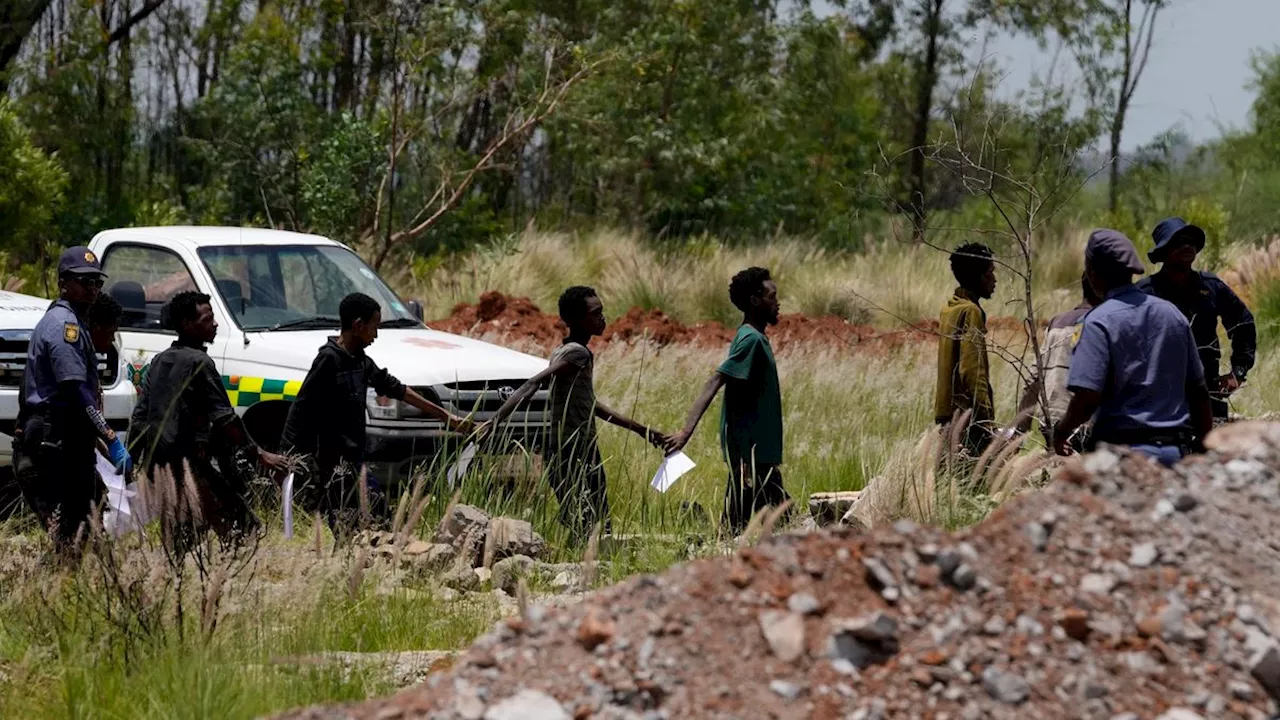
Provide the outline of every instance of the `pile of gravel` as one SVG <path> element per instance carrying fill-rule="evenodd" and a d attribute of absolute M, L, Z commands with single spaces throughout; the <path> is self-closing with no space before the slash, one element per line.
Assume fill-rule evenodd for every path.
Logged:
<path fill-rule="evenodd" d="M 725 558 L 696 562 L 604 589 L 574 608 L 551 610 L 535 607 L 477 640 L 453 668 L 393 697 L 345 707 L 304 709 L 289 717 L 314 718 L 521 720 L 704 718 L 950 718 L 1095 718 L 1111 720 L 1273 717 L 1280 692 L 1280 522 L 1280 425 L 1245 423 L 1226 427 L 1209 439 L 1215 451 L 1167 470 L 1122 451 L 1103 451 L 1068 464 L 1048 489 L 1013 500 L 972 531 L 948 534 L 905 521 L 869 532 L 842 530 L 783 536 Z"/>

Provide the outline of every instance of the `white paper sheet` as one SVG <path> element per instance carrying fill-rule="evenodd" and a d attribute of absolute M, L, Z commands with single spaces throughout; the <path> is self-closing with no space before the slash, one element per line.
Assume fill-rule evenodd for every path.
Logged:
<path fill-rule="evenodd" d="M 666 492 L 678 479 L 696 466 L 694 462 L 683 452 L 678 452 L 663 459 L 650 485 L 660 492 Z"/>
<path fill-rule="evenodd" d="M 457 462 L 448 470 L 446 478 L 450 490 L 460 481 L 467 471 L 472 461 L 477 454 L 478 448 L 476 443 L 471 443 L 464 447 Z"/>
<path fill-rule="evenodd" d="M 137 495 L 136 484 L 126 484 L 124 476 L 116 470 L 110 461 L 100 453 L 96 453 L 96 469 L 107 489 L 107 503 L 103 513 L 103 529 L 109 534 L 115 537 L 120 537 L 141 528 L 146 521 L 141 507 L 131 502 Z"/>
<path fill-rule="evenodd" d="M 282 500 L 284 535 L 285 538 L 293 538 L 293 487 L 295 478 L 294 473 L 290 472 L 285 477 L 282 484 Z"/>

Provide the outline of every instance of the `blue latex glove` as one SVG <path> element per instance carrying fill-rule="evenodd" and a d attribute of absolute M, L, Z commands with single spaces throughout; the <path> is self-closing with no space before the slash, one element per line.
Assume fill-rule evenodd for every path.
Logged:
<path fill-rule="evenodd" d="M 108 445 L 109 458 L 116 469 L 127 476 L 131 468 L 131 459 L 122 441 L 117 437 Z"/>

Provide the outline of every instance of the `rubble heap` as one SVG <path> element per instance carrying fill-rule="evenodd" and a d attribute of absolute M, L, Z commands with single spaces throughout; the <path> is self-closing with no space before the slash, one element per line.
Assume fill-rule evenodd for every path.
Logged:
<path fill-rule="evenodd" d="M 781 536 L 726 557 L 682 565 L 658 576 L 636 577 L 562 611 L 532 607 L 476 641 L 453 668 L 393 697 L 351 706 L 302 710 L 296 718 L 427 718 L 485 720 L 656 720 L 660 718 L 934 718 L 1097 718 L 1105 720 L 1224 718 L 1270 718 L 1280 694 L 1280 483 L 1280 424 L 1244 423 L 1222 429 L 1209 439 L 1213 451 L 1169 471 L 1122 451 L 1102 451 L 1069 464 L 1048 489 L 1013 500 L 975 529 L 949 534 L 904 521 L 866 533 L 847 529 Z"/>

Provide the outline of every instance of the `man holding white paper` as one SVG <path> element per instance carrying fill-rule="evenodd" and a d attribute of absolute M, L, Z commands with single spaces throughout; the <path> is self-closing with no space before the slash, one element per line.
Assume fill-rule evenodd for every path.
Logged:
<path fill-rule="evenodd" d="M 775 359 L 765 332 L 768 326 L 777 324 L 780 310 L 777 288 L 767 269 L 752 267 L 740 272 L 732 279 L 729 290 L 731 300 L 744 314 L 744 320 L 733 341 L 726 359 L 708 381 L 689 412 L 684 429 L 674 435 L 665 447 L 669 455 L 681 451 L 688 442 L 701 418 L 721 388 L 726 388 L 721 421 L 721 446 L 730 470 L 722 524 L 736 535 L 743 531 L 756 511 L 769 506 L 777 507 L 790 499 L 783 485 L 780 469 L 783 456 L 783 427 L 780 388 Z"/>

